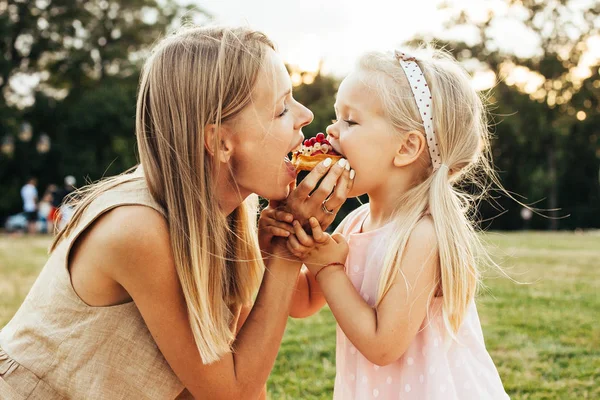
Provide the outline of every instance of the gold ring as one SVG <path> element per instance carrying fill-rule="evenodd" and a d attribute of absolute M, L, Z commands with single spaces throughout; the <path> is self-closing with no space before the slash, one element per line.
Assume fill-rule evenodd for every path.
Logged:
<path fill-rule="evenodd" d="M 329 210 L 326 205 L 326 201 L 323 201 L 322 203 L 322 207 L 321 207 L 323 211 L 327 214 L 331 215 L 335 214 L 334 210 Z"/>

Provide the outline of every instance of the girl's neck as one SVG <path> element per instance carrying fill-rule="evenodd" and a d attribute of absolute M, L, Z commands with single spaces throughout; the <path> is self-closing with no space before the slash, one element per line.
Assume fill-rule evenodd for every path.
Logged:
<path fill-rule="evenodd" d="M 396 181 L 393 187 L 388 186 L 369 193 L 368 192 L 370 212 L 364 223 L 363 228 L 364 232 L 380 228 L 389 222 L 393 216 L 403 211 L 398 209 L 398 200 L 406 193 L 409 188 L 408 185 L 398 185 Z"/>

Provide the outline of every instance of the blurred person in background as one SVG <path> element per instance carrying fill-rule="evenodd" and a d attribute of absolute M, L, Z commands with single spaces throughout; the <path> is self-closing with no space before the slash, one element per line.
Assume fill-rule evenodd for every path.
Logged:
<path fill-rule="evenodd" d="M 38 217 L 38 222 L 40 223 L 40 227 L 39 231 L 43 233 L 53 233 L 53 223 L 51 220 L 51 216 L 53 208 L 52 201 L 52 194 L 48 189 L 44 194 L 41 200 L 38 205 L 37 215 Z"/>
<path fill-rule="evenodd" d="M 53 194 L 53 206 L 56 208 L 55 223 L 58 229 L 62 229 L 68 222 L 72 216 L 73 212 L 73 208 L 66 200 L 69 195 L 75 190 L 76 179 L 73 175 L 69 175 L 64 178 L 64 186 L 56 189 Z"/>
<path fill-rule="evenodd" d="M 27 226 L 27 230 L 30 235 L 36 232 L 37 212 L 38 192 L 36 187 L 37 185 L 37 180 L 35 177 L 31 177 L 27 182 L 21 189 L 21 195 L 23 203 L 23 210 L 26 216 L 28 224 Z"/>
<path fill-rule="evenodd" d="M 58 186 L 55 184 L 50 184 L 47 189 L 47 191 L 51 196 L 51 206 L 50 211 L 48 215 L 48 233 L 54 233 L 54 229 L 57 225 L 58 211 L 58 207 L 60 206 L 60 202 L 57 206 L 56 198 L 57 196 Z"/>

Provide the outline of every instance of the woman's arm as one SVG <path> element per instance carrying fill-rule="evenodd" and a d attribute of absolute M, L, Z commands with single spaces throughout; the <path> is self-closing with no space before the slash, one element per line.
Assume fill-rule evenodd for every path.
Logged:
<path fill-rule="evenodd" d="M 345 273 L 341 268 L 329 267 L 318 274 L 318 280 L 333 314 L 344 333 L 357 349 L 370 361 L 377 365 L 388 365 L 402 356 L 418 332 L 427 312 L 428 300 L 435 284 L 435 270 L 439 268 L 434 227 L 431 219 L 423 219 L 413 230 L 400 266 L 400 272 L 395 278 L 392 286 L 381 302 L 378 308 L 374 309 L 358 293 Z"/>
<path fill-rule="evenodd" d="M 283 245 L 275 246 L 273 251 L 277 257 L 270 259 L 255 303 L 233 343 L 234 352 L 227 353 L 218 361 L 206 366 L 202 362 L 189 324 L 186 304 L 176 271 L 170 244 L 167 222 L 156 212 L 146 207 L 128 206 L 115 209 L 99 219 L 88 236 L 88 242 L 92 244 L 92 252 L 101 247 L 103 252 L 96 252 L 101 265 L 106 265 L 105 272 L 126 289 L 136 304 L 159 348 L 172 369 L 192 395 L 197 398 L 220 399 L 256 399 L 261 395 L 277 354 L 289 313 L 293 287 L 296 282 L 301 264 L 297 261 L 292 261 Z"/>
<path fill-rule="evenodd" d="M 252 309 L 252 307 L 248 306 L 243 306 L 240 311 L 236 325 L 236 335 L 237 335 L 247 319 Z M 265 384 L 262 391 L 259 396 L 257 400 L 267 400 L 267 389 L 266 384 Z"/>

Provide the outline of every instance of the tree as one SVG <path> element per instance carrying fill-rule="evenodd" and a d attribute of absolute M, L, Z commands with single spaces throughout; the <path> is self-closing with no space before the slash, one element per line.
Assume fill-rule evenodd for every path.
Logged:
<path fill-rule="evenodd" d="M 598 168 L 600 164 L 598 150 L 598 103 L 600 82 L 598 78 L 598 60 L 591 59 L 588 50 L 591 41 L 598 39 L 600 31 L 600 4 L 596 2 L 585 3 L 567 0 L 508 0 L 499 2 L 490 2 L 490 8 L 484 17 L 471 15 L 468 10 L 453 8 L 449 3 L 442 6 L 450 15 L 447 25 L 447 34 L 440 40 L 464 63 L 479 60 L 478 68 L 493 72 L 499 82 L 491 92 L 496 122 L 496 138 L 493 144 L 495 161 L 500 168 L 503 181 L 508 188 L 533 200 L 549 198 L 542 206 L 548 209 L 565 208 L 565 211 L 578 212 L 572 205 L 577 204 L 598 209 L 592 202 L 598 199 Z M 523 36 L 532 38 L 538 43 L 537 52 L 529 56 L 518 54 L 504 45 L 500 24 L 502 20 L 513 21 L 512 29 L 520 29 Z M 567 227 L 573 227 L 571 221 L 556 218 L 567 213 L 551 211 L 548 227 L 556 230 L 560 223 Z M 474 32 L 474 42 L 454 38 L 457 30 Z M 515 228 L 519 225 L 518 214 L 513 213 L 507 227 Z M 573 201 L 573 192 L 561 192 L 560 188 L 570 188 L 577 191 L 577 200 Z M 577 164 L 586 163 L 576 171 L 586 171 L 584 177 L 573 169 L 575 159 Z M 585 226 L 591 222 L 574 215 Z M 577 189 L 569 184 L 575 180 L 581 185 Z M 597 215 L 591 226 L 598 226 L 600 221 Z M 493 5 L 506 6 L 497 8 Z"/>
<path fill-rule="evenodd" d="M 20 202 L 18 189 L 28 174 L 38 176 L 42 187 L 49 183 L 60 182 L 65 174 L 77 175 L 81 184 L 87 175 L 93 180 L 100 178 L 103 174 L 116 172 L 134 164 L 134 126 L 136 86 L 141 65 L 151 45 L 171 28 L 189 20 L 200 23 L 211 17 L 198 7 L 182 7 L 174 0 L 39 0 L 35 1 L 15 0 L 0 0 L 0 72 L 0 138 L 16 138 L 21 122 L 26 121 L 32 125 L 34 134 L 30 141 L 14 140 L 14 154 L 0 154 L 0 182 L 3 190 L 0 199 L 0 216 L 18 210 Z M 38 82 L 29 96 L 20 95 L 16 80 L 23 77 Z M 47 154 L 38 154 L 35 144 L 43 131 L 50 138 L 51 148 Z"/>
<path fill-rule="evenodd" d="M 302 77 L 310 76 L 310 79 L 303 79 L 303 83 L 294 88 L 294 96 L 296 100 L 310 109 L 314 115 L 314 119 L 311 124 L 303 128 L 303 132 L 307 138 L 314 137 L 317 133 L 321 132 L 325 133 L 327 127 L 335 117 L 335 112 L 333 107 L 335 102 L 335 98 L 340 81 L 333 77 L 322 74 L 320 68 L 314 75 L 307 72 L 292 71 L 292 75 L 297 74 Z"/>
<path fill-rule="evenodd" d="M 9 81 L 18 74 L 40 75 L 42 87 L 48 89 L 85 89 L 85 83 L 101 81 L 105 76 L 128 76 L 137 74 L 142 53 L 176 21 L 183 17 L 198 20 L 199 16 L 209 17 L 205 12 L 197 8 L 179 6 L 174 0 L 121 0 L 40 0 L 36 1 L 16 0 L 1 0 L 0 6 L 0 38 L 0 50 L 4 56 L 0 61 L 0 89 L 5 97 L 10 96 L 13 89 L 8 85 Z"/>

